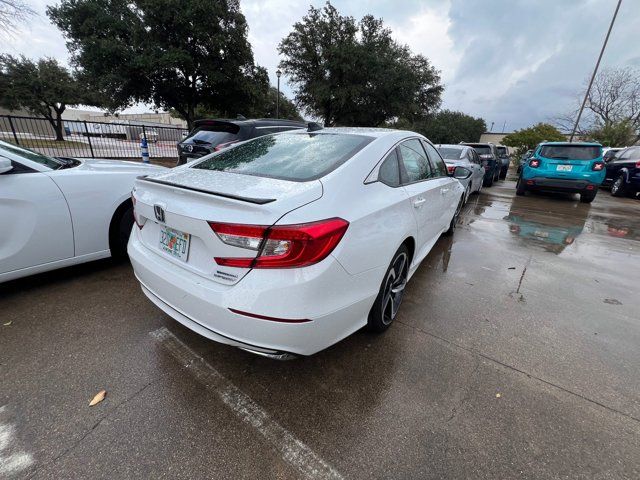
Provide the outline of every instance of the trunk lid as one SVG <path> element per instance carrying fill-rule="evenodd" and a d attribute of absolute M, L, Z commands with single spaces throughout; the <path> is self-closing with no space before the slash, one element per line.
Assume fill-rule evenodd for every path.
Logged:
<path fill-rule="evenodd" d="M 186 168 L 173 170 L 163 174 L 137 179 L 134 190 L 136 219 L 143 227 L 140 232 L 142 242 L 146 247 L 179 266 L 223 284 L 235 284 L 250 270 L 245 268 L 222 267 L 216 264 L 214 257 L 256 257 L 257 251 L 228 245 L 222 242 L 209 226 L 208 221 L 228 223 L 271 226 L 281 217 L 292 210 L 322 197 L 323 190 L 321 181 L 297 182 L 225 172 Z M 164 250 L 161 244 L 161 237 L 167 235 L 167 228 L 172 236 L 174 231 L 188 235 L 188 250 L 184 258 L 177 258 Z M 163 209 L 159 219 L 156 213 L 157 207 Z"/>

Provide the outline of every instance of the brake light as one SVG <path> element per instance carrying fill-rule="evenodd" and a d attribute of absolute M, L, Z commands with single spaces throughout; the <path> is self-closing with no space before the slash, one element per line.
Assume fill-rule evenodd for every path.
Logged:
<path fill-rule="evenodd" d="M 142 229 L 144 225 L 145 221 L 142 221 L 144 220 L 138 218 L 138 216 L 136 212 L 136 199 L 134 195 L 134 191 L 132 191 L 131 200 L 132 198 L 133 210 L 133 215 L 135 224 L 137 225 L 139 229 Z"/>
<path fill-rule="evenodd" d="M 603 162 L 595 162 L 592 166 L 592 170 L 596 171 L 600 171 L 604 169 L 604 165 L 605 166 Z"/>
<path fill-rule="evenodd" d="M 529 162 L 529 166 L 533 168 L 538 168 L 540 165 L 540 161 L 536 159 L 534 159 Z"/>
<path fill-rule="evenodd" d="M 210 226 L 223 243 L 241 248 L 258 251 L 257 257 L 253 258 L 236 257 L 228 258 L 215 257 L 215 262 L 222 266 L 245 268 L 297 268 L 311 265 L 320 262 L 334 250 L 347 230 L 349 223 L 341 218 L 333 218 L 325 220 L 303 224 L 275 226 L 271 227 L 256 225 L 246 225 L 209 222 Z"/>
<path fill-rule="evenodd" d="M 635 167 L 636 168 L 640 169 L 640 160 L 636 162 Z"/>
<path fill-rule="evenodd" d="M 214 151 L 219 151 L 230 146 L 231 145 L 238 142 L 238 140 L 234 140 L 236 141 L 232 141 L 224 143 L 218 144 L 215 148 L 214 146 Z"/>

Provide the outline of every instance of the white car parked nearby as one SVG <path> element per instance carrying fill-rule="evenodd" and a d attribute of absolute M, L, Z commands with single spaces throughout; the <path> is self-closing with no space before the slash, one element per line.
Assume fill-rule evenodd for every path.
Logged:
<path fill-rule="evenodd" d="M 307 130 L 258 137 L 161 174 L 137 180 L 133 193 L 136 224 L 128 244 L 129 257 L 145 294 L 161 309 L 187 327 L 207 338 L 275 358 L 287 358 L 290 354 L 309 355 L 322 350 L 366 325 L 374 331 L 384 331 L 396 317 L 406 283 L 442 233 L 454 229 L 464 190 L 459 181 L 447 175 L 447 168 L 434 146 L 423 137 L 412 132 L 381 129 L 311 128 Z M 466 178 L 471 172 L 460 167 L 455 175 Z"/>
<path fill-rule="evenodd" d="M 115 255 L 124 255 L 133 220 L 130 196 L 134 181 L 137 176 L 166 170 L 162 167 L 112 160 L 97 160 L 48 157 L 39 153 L 0 141 L 0 282 L 71 265 Z"/>
<path fill-rule="evenodd" d="M 474 148 L 465 145 L 445 144 L 437 145 L 438 151 L 446 163 L 448 171 L 452 173 L 457 166 L 463 166 L 472 172 L 470 177 L 460 181 L 465 188 L 465 204 L 468 198 L 471 193 L 479 193 L 483 186 L 485 171 L 483 164 Z"/>

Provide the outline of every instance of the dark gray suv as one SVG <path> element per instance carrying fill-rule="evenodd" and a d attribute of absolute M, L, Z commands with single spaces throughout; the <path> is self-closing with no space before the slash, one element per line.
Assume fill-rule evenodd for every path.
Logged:
<path fill-rule="evenodd" d="M 298 121 L 271 119 L 238 119 L 234 120 L 224 119 L 206 119 L 195 121 L 193 129 L 186 138 L 177 145 L 179 158 L 176 165 L 181 165 L 227 147 L 236 143 L 269 134 L 298 129 L 307 129 L 307 123 Z"/>

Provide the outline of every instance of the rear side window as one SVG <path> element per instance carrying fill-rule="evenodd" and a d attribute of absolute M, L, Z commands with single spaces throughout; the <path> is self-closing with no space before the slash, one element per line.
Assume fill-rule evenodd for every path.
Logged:
<path fill-rule="evenodd" d="M 543 157 L 551 159 L 574 160 L 592 160 L 601 156 L 601 147 L 597 146 L 571 145 L 543 145 L 540 150 L 539 155 Z"/>
<path fill-rule="evenodd" d="M 434 176 L 442 177 L 443 176 L 447 176 L 447 169 L 446 165 L 436 149 L 428 142 L 423 141 L 422 143 L 431 161 L 432 166 L 435 174 Z"/>
<path fill-rule="evenodd" d="M 359 135 L 324 133 L 294 134 L 284 133 L 280 135 L 270 135 L 262 136 L 206 157 L 204 161 L 198 163 L 190 168 L 229 172 L 294 181 L 310 181 L 326 175 L 353 156 L 373 140 L 373 138 Z"/>
<path fill-rule="evenodd" d="M 401 161 L 403 177 L 403 183 L 413 183 L 430 178 L 432 174 L 430 165 L 420 141 L 417 139 L 412 139 L 401 143 L 399 147 L 401 156 Z"/>
<path fill-rule="evenodd" d="M 400 178 L 398 160 L 398 156 L 395 148 L 386 158 L 383 162 L 379 170 L 378 179 L 383 183 L 387 185 L 392 187 L 396 187 L 400 185 Z"/>

